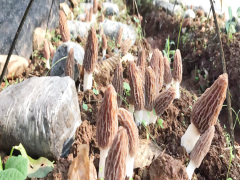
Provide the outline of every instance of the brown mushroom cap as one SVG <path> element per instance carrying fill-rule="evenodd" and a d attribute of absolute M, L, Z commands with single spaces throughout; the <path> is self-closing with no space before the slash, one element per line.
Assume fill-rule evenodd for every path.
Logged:
<path fill-rule="evenodd" d="M 45 39 L 44 42 L 44 49 L 43 50 L 44 54 L 44 58 L 47 60 L 51 59 L 50 58 L 50 51 L 49 44 L 47 39 Z"/>
<path fill-rule="evenodd" d="M 92 20 L 93 11 L 93 7 L 91 7 L 90 9 L 89 18 L 90 23 Z"/>
<path fill-rule="evenodd" d="M 179 49 L 177 49 L 174 56 L 173 69 L 173 79 L 176 81 L 181 82 L 182 80 L 182 65 L 181 54 Z"/>
<path fill-rule="evenodd" d="M 75 63 L 74 58 L 74 52 L 73 48 L 71 48 L 68 55 L 67 62 L 66 60 L 66 65 L 65 76 L 70 76 L 73 80 L 74 78 L 74 67 Z"/>
<path fill-rule="evenodd" d="M 97 0 L 93 0 L 93 13 L 96 14 L 98 9 L 98 4 Z"/>
<path fill-rule="evenodd" d="M 141 73 L 142 81 L 144 86 L 145 80 L 145 71 L 146 57 L 145 51 L 143 48 L 142 51 L 139 53 L 138 58 L 137 65 Z"/>
<path fill-rule="evenodd" d="M 197 16 L 199 17 L 204 16 L 204 11 L 200 9 L 198 9 L 196 13 Z"/>
<path fill-rule="evenodd" d="M 222 108 L 223 103 L 226 97 L 226 93 L 228 84 L 228 76 L 225 72 L 225 74 L 219 76 L 217 80 L 214 82 L 212 86 L 205 91 L 193 106 L 192 111 L 191 117 L 191 121 L 197 128 L 201 134 L 205 132 L 209 127 L 216 124 L 219 114 Z"/>
<path fill-rule="evenodd" d="M 119 29 L 118 33 L 116 37 L 115 42 L 116 47 L 120 47 L 119 46 L 121 47 L 122 39 L 123 29 L 122 25 Z"/>
<path fill-rule="evenodd" d="M 113 86 L 111 85 L 109 85 L 107 89 L 106 89 L 104 93 L 104 97 L 100 108 L 98 112 L 97 121 L 97 126 L 96 137 L 97 143 L 100 148 L 104 149 L 111 146 L 112 143 L 115 135 L 117 132 L 118 126 L 117 113 L 118 115 L 117 100 L 117 95 Z"/>
<path fill-rule="evenodd" d="M 132 45 L 132 40 L 129 38 L 125 40 L 121 43 L 121 51 L 123 55 L 126 55 L 131 47 Z"/>
<path fill-rule="evenodd" d="M 89 72 L 87 73 L 91 73 L 93 72 L 95 68 L 97 63 L 98 51 L 98 42 L 96 32 L 96 31 L 93 26 L 88 34 L 87 45 L 86 43 L 84 58 L 83 63 L 85 71 Z"/>
<path fill-rule="evenodd" d="M 153 52 L 153 53 L 150 63 L 151 68 L 154 70 L 156 77 L 156 88 L 157 94 L 162 88 L 163 82 L 164 68 L 163 57 L 161 52 L 157 49 L 156 48 Z"/>
<path fill-rule="evenodd" d="M 135 122 L 134 121 L 132 113 L 122 108 L 121 107 L 118 111 L 118 120 L 122 127 L 123 126 L 127 131 L 129 143 L 129 153 L 131 157 L 134 157 L 137 151 L 139 143 L 138 133 L 138 129 Z"/>
<path fill-rule="evenodd" d="M 175 97 L 176 93 L 176 91 L 174 87 L 170 87 L 169 89 L 164 91 L 159 94 L 155 100 L 154 107 L 156 114 L 159 116 L 168 108 L 173 101 Z"/>
<path fill-rule="evenodd" d="M 171 68 L 167 57 L 164 57 L 164 84 L 169 84 L 173 81 L 172 80 Z"/>
<path fill-rule="evenodd" d="M 64 42 L 70 41 L 70 33 L 67 22 L 67 19 L 64 12 L 61 10 L 60 9 L 59 16 L 59 26 L 60 32 L 62 39 L 63 43 Z"/>
<path fill-rule="evenodd" d="M 123 69 L 121 61 L 116 67 L 114 74 L 113 81 L 113 83 L 112 84 L 116 91 L 120 96 L 117 96 L 118 107 L 120 107 L 122 103 L 122 98 L 120 97 L 123 97 Z"/>
<path fill-rule="evenodd" d="M 155 73 L 150 66 L 146 68 L 145 79 L 145 109 L 149 110 L 147 111 L 152 111 L 154 105 L 154 101 L 156 96 L 156 78 Z"/>
<path fill-rule="evenodd" d="M 100 22 L 103 22 L 105 18 L 104 14 L 102 12 Z"/>
<path fill-rule="evenodd" d="M 89 18 L 90 15 L 90 12 L 88 11 L 86 11 L 85 22 L 89 22 L 90 20 L 89 21 L 90 16 Z"/>
<path fill-rule="evenodd" d="M 191 23 L 190 18 L 185 18 L 182 23 L 182 28 L 187 28 L 185 27 L 190 26 L 190 21 Z"/>
<path fill-rule="evenodd" d="M 134 109 L 138 111 L 143 109 L 144 107 L 145 102 L 143 90 L 142 82 L 140 73 L 135 63 L 134 62 L 130 62 L 129 64 L 130 76 L 130 85 L 131 91 L 130 89 L 131 94 L 134 98 Z"/>
<path fill-rule="evenodd" d="M 55 54 L 55 50 L 51 42 L 49 40 L 48 42 L 49 45 L 50 55 L 51 58 L 52 60 Z"/>
<path fill-rule="evenodd" d="M 121 180 L 125 179 L 126 173 L 126 164 L 128 149 L 128 138 L 126 129 L 122 127 L 119 127 L 117 134 L 115 137 L 111 147 L 108 153 L 105 164 L 105 180 Z"/>
<path fill-rule="evenodd" d="M 107 47 L 107 40 L 105 35 L 103 33 L 102 38 L 102 49 L 105 49 L 106 51 Z"/>
<path fill-rule="evenodd" d="M 200 137 L 196 143 L 192 151 L 190 156 L 191 160 L 196 166 L 198 168 L 201 164 L 202 161 L 208 152 L 210 148 L 212 140 L 214 136 L 215 128 L 214 126 L 210 126 Z"/>

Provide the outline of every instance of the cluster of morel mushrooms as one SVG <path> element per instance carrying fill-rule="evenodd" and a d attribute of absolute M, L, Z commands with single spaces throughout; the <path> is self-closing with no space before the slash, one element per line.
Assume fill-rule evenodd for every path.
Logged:
<path fill-rule="evenodd" d="M 148 125 L 156 122 L 157 118 L 170 106 L 174 99 L 180 98 L 180 83 L 182 79 L 182 63 L 180 51 L 176 50 L 174 57 L 173 68 L 172 74 L 168 58 L 162 56 L 162 52 L 156 49 L 153 52 L 150 62 L 147 62 L 144 48 L 139 54 L 137 62 L 129 61 L 129 77 L 130 87 L 129 110 L 121 108 L 123 92 L 123 69 L 121 61 L 116 67 L 112 84 L 108 86 L 104 93 L 104 97 L 98 113 L 97 128 L 96 138 L 100 152 L 100 160 L 98 177 L 107 180 L 117 180 L 133 177 L 134 157 L 138 148 L 138 126 L 141 124 Z M 190 180 L 195 169 L 199 167 L 203 159 L 209 150 L 214 134 L 215 129 L 214 127 L 226 96 L 226 91 L 228 83 L 228 78 L 227 74 L 222 74 L 214 83 L 211 87 L 206 90 L 193 106 L 191 116 L 191 124 L 181 139 L 181 145 L 185 147 L 187 152 L 190 153 L 191 160 L 186 170 Z M 98 62 L 98 41 L 96 31 L 93 26 L 88 35 L 83 64 L 84 70 L 84 91 L 92 88 L 92 78 L 94 70 Z M 123 30 L 121 27 L 117 36 L 115 52 L 125 55 L 131 46 L 131 40 L 128 39 L 121 43 Z M 73 78 L 74 64 L 74 53 L 72 48 L 67 59 L 65 75 Z M 61 22 L 61 33 L 64 40 L 69 41 L 70 34 L 66 22 Z M 106 55 L 107 44 L 105 35 L 101 29 L 103 56 Z M 118 128 L 118 122 L 122 125 Z"/>

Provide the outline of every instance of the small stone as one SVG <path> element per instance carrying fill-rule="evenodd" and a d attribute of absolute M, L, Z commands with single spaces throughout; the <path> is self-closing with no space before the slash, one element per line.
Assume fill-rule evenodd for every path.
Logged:
<path fill-rule="evenodd" d="M 44 43 L 46 31 L 43 29 L 39 27 L 35 29 L 33 35 L 33 51 L 38 50 L 39 50 L 42 45 L 42 48 Z"/>
<path fill-rule="evenodd" d="M 119 13 L 119 10 L 118 5 L 113 3 L 112 3 L 107 2 L 103 3 L 103 9 L 107 10 L 105 11 L 105 15 L 110 16 L 117 15 L 118 17 Z"/>
<path fill-rule="evenodd" d="M 76 39 L 78 35 L 83 38 L 86 38 L 88 34 L 88 32 L 91 27 L 91 23 L 84 22 L 74 20 L 66 22 L 68 23 L 68 25 L 70 32 L 71 36 L 75 39 Z"/>

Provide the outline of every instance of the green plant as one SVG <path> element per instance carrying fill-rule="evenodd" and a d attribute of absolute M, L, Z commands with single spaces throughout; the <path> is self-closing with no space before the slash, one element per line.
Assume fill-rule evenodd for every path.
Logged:
<path fill-rule="evenodd" d="M 139 19 L 135 17 L 133 17 L 135 22 L 137 23 L 136 31 L 138 35 L 140 41 L 141 41 L 143 37 L 141 24 Z"/>
<path fill-rule="evenodd" d="M 58 36 L 54 36 L 52 39 L 52 41 L 56 42 L 56 43 L 60 41 L 61 39 L 61 35 L 56 35 Z"/>
<path fill-rule="evenodd" d="M 170 56 L 171 55 L 173 56 L 171 57 L 172 59 L 175 53 L 175 50 L 170 50 L 171 46 L 176 44 L 173 42 L 175 41 L 170 41 L 169 39 L 169 35 L 167 40 L 166 38 L 165 48 L 164 51 L 163 49 L 164 57 L 167 57 L 169 61 L 171 61 Z"/>
<path fill-rule="evenodd" d="M 115 47 L 115 38 L 113 38 L 113 40 L 108 41 L 108 45 L 111 49 L 111 52 Z"/>
<path fill-rule="evenodd" d="M 83 101 L 83 108 L 84 110 L 88 110 L 88 108 L 87 103 L 86 105 Z"/>
<path fill-rule="evenodd" d="M 128 83 L 126 82 L 123 83 L 124 93 L 128 96 L 130 96 L 130 91 L 131 89 Z"/>
<path fill-rule="evenodd" d="M 163 127 L 163 119 L 158 119 L 157 124 L 158 122 L 158 127 L 159 125 L 162 129 Z"/>
<path fill-rule="evenodd" d="M 182 25 L 184 18 L 183 16 L 182 19 L 179 31 L 178 39 L 177 46 L 177 50 L 178 48 L 180 38 Z"/>
<path fill-rule="evenodd" d="M 93 92 L 96 96 L 97 94 L 98 96 L 99 92 L 97 89 L 93 88 Z"/>

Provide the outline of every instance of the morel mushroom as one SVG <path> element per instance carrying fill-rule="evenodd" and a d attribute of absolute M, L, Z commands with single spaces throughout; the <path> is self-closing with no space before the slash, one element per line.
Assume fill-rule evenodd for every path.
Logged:
<path fill-rule="evenodd" d="M 44 42 L 44 50 L 43 48 L 44 52 L 44 57 L 46 60 L 46 66 L 49 70 L 50 68 L 50 61 L 49 63 L 50 55 L 50 50 L 48 41 L 45 39 Z"/>
<path fill-rule="evenodd" d="M 122 108 L 121 107 L 118 111 L 118 120 L 121 125 L 127 130 L 128 139 L 129 141 L 128 148 L 128 152 L 126 166 L 126 176 L 130 178 L 132 178 L 133 174 L 134 162 L 134 157 L 137 151 L 139 143 L 138 133 L 138 129 L 133 119 L 133 115 L 128 111 Z"/>
<path fill-rule="evenodd" d="M 96 14 L 98 9 L 98 4 L 97 0 L 93 0 L 93 14 Z"/>
<path fill-rule="evenodd" d="M 55 50 L 51 42 L 49 40 L 48 42 L 49 45 L 50 55 L 51 58 L 52 60 L 55 54 Z M 49 66 L 50 68 L 50 65 Z"/>
<path fill-rule="evenodd" d="M 170 106 L 173 101 L 176 94 L 176 91 L 174 87 L 170 87 L 169 89 L 162 92 L 156 97 L 154 105 L 154 109 L 156 113 L 157 117 L 158 116 L 162 115 L 165 110 Z M 149 122 L 155 124 L 156 120 L 155 118 L 153 122 L 151 121 Z"/>
<path fill-rule="evenodd" d="M 143 120 L 147 121 L 146 122 L 146 125 L 149 125 L 150 118 L 152 118 L 156 119 L 157 118 L 156 114 L 154 118 L 154 115 L 151 116 L 154 104 L 154 102 L 156 95 L 156 78 L 155 73 L 150 66 L 146 68 L 145 77 L 145 106 L 143 112 Z M 151 121 L 153 121 L 152 119 Z"/>
<path fill-rule="evenodd" d="M 66 60 L 66 65 L 65 76 L 70 76 L 73 80 L 74 78 L 74 64 L 75 66 L 74 57 L 74 52 L 73 48 L 71 48 L 68 55 L 67 62 Z"/>
<path fill-rule="evenodd" d="M 115 89 L 118 95 L 117 98 L 118 107 L 120 107 L 122 103 L 123 91 L 123 69 L 122 64 L 120 61 L 116 68 L 114 74 L 113 81 L 112 85 L 113 83 L 113 86 Z"/>
<path fill-rule="evenodd" d="M 200 166 L 202 161 L 208 152 L 210 148 L 211 143 L 214 136 L 215 128 L 214 126 L 210 126 L 200 137 L 193 149 L 190 156 L 191 160 L 186 169 L 187 175 L 188 173 L 189 180 L 191 180 L 195 169 L 199 167 Z"/>
<path fill-rule="evenodd" d="M 139 70 L 134 62 L 130 62 L 129 64 L 130 68 L 129 67 L 130 73 L 130 80 L 131 96 L 135 97 L 134 98 L 134 107 L 135 111 L 134 116 L 135 114 L 135 120 L 138 127 L 142 122 L 143 111 L 145 102 L 143 89 L 141 75 Z"/>
<path fill-rule="evenodd" d="M 67 42 L 70 41 L 70 33 L 67 22 L 67 17 L 66 17 L 64 12 L 61 10 L 60 9 L 59 16 L 59 26 L 61 37 L 63 42 Z"/>
<path fill-rule="evenodd" d="M 106 55 L 107 45 L 107 40 L 105 35 L 103 33 L 102 38 L 102 49 L 103 59 L 104 59 Z"/>
<path fill-rule="evenodd" d="M 163 57 L 161 51 L 160 51 L 157 49 L 155 49 L 152 56 L 150 61 L 150 65 L 154 71 L 156 76 L 156 92 L 158 93 L 162 88 L 163 82 L 164 68 Z"/>
<path fill-rule="evenodd" d="M 117 35 L 115 39 L 115 51 L 114 49 L 115 53 L 118 53 L 118 51 L 119 53 L 118 48 L 121 47 L 122 39 L 123 31 L 123 27 L 120 27 Z"/>
<path fill-rule="evenodd" d="M 176 91 L 176 97 L 174 98 L 179 99 L 180 97 L 180 84 L 182 80 L 182 63 L 180 50 L 177 49 L 174 56 L 173 69 L 173 86 L 175 87 Z"/>
<path fill-rule="evenodd" d="M 138 58 L 137 65 L 141 73 L 142 77 L 143 86 L 144 86 L 145 80 L 145 70 L 146 58 L 145 51 L 143 48 L 142 51 L 139 53 Z"/>
<path fill-rule="evenodd" d="M 104 14 L 102 12 L 100 22 L 103 22 L 105 18 Z"/>
<path fill-rule="evenodd" d="M 85 22 L 89 22 L 90 20 L 90 12 L 88 10 L 86 11 Z"/>
<path fill-rule="evenodd" d="M 126 175 L 126 164 L 128 149 L 128 137 L 126 129 L 123 127 L 119 127 L 117 134 L 114 139 L 111 147 L 107 156 L 106 160 L 105 176 L 105 180 L 121 180 L 125 179 Z"/>
<path fill-rule="evenodd" d="M 181 145 L 185 147 L 186 151 L 189 153 L 191 152 L 195 144 L 199 138 L 200 134 L 203 134 L 210 126 L 215 125 L 218 118 L 218 116 L 222 108 L 223 103 L 226 97 L 226 93 L 228 84 L 228 78 L 227 74 L 224 74 L 219 76 L 219 78 L 215 81 L 213 85 L 205 91 L 193 106 L 192 110 L 191 119 L 191 123 L 190 125 L 181 139 Z"/>
<path fill-rule="evenodd" d="M 132 40 L 129 38 L 125 40 L 121 43 L 121 52 L 124 57 L 128 52 L 132 45 Z"/>
<path fill-rule="evenodd" d="M 170 88 L 172 81 L 172 77 L 170 65 L 167 57 L 164 57 L 164 82 L 166 89 L 166 90 Z"/>
<path fill-rule="evenodd" d="M 84 70 L 84 91 L 88 90 L 86 89 L 91 89 L 92 85 L 92 74 L 95 68 L 97 63 L 98 51 L 98 42 L 96 32 L 96 31 L 93 26 L 88 34 L 87 45 L 86 43 L 84 58 L 83 62 Z"/>
<path fill-rule="evenodd" d="M 100 152 L 99 173 L 98 176 L 100 178 L 104 178 L 105 160 L 108 154 L 109 149 L 111 146 L 118 129 L 118 123 L 117 116 L 118 112 L 117 103 L 117 96 L 114 87 L 110 84 L 107 89 L 106 89 L 104 93 L 104 97 L 100 108 L 98 113 L 97 120 L 97 124 L 96 139 Z"/>

